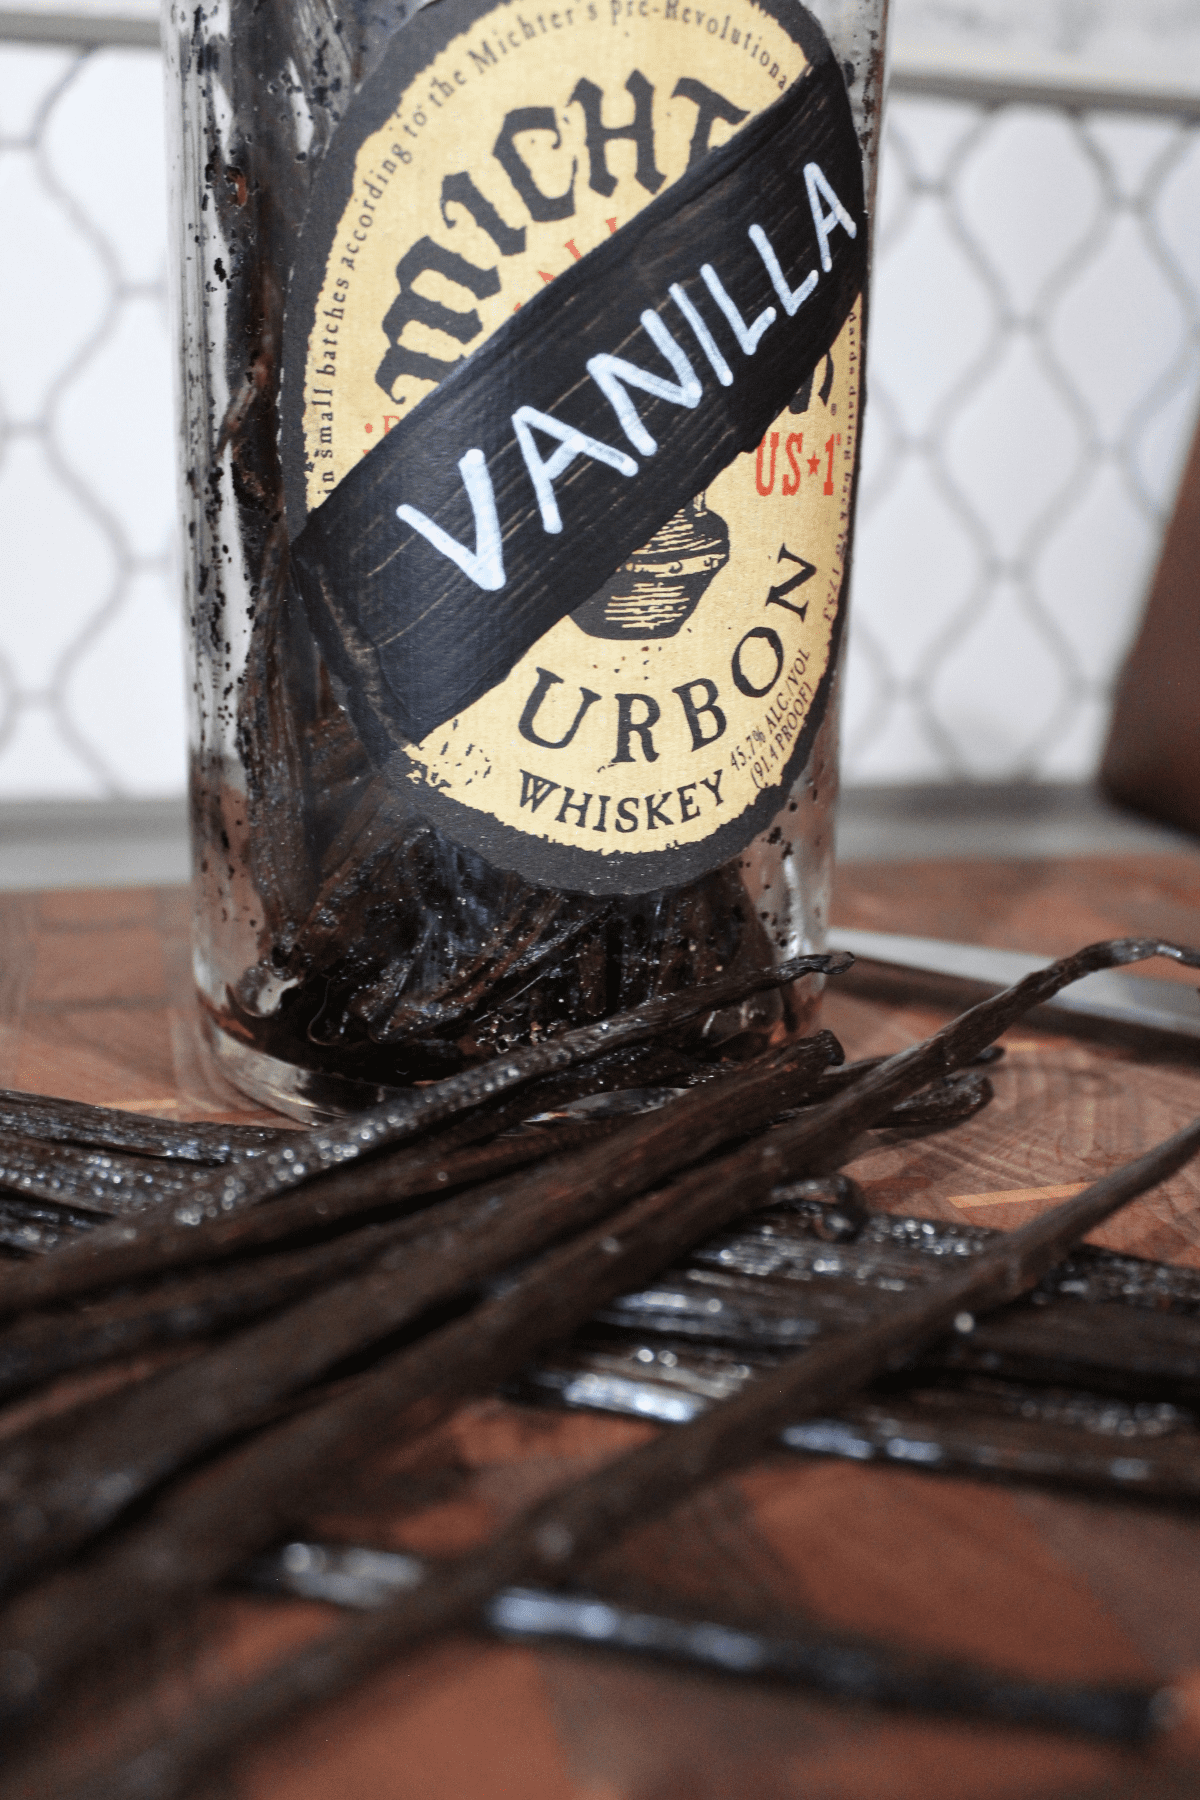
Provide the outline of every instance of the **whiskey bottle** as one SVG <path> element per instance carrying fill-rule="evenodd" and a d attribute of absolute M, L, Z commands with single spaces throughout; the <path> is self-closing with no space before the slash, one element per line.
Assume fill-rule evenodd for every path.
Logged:
<path fill-rule="evenodd" d="M 870 218 L 882 70 L 883 0 L 721 0 L 716 12 L 670 0 L 588 0 L 541 11 L 513 0 L 439 0 L 422 7 L 231 0 L 170 11 L 184 561 L 191 640 L 195 964 L 208 1035 L 220 1066 L 245 1090 L 308 1119 L 370 1103 L 380 1094 L 717 972 L 821 947 L 830 878 L 839 683 L 861 422 Z M 739 1054 L 802 1027 L 817 996 L 797 989 L 708 1022 L 704 1047 Z M 661 1068 L 699 1053 L 683 1044 L 658 1052 Z"/>

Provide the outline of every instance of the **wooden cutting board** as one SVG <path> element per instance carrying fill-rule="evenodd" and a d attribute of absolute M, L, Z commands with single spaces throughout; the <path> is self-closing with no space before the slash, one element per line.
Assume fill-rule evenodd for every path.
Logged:
<path fill-rule="evenodd" d="M 575 1652 L 535 1652 L 459 1638 L 394 1667 L 347 1702 L 311 1717 L 239 1764 L 234 1791 L 255 1800 L 1012 1800 L 1194 1795 L 1200 1791 L 1200 1738 L 1184 1730 L 1152 1752 L 1115 1751 L 1031 1732 L 928 1721 Z M 781 1603 L 817 1621 L 1043 1678 L 1113 1681 L 1190 1677 L 1200 1669 L 1200 1522 L 1189 1515 L 869 1466 L 778 1457 L 709 1490 L 620 1548 L 614 1563 L 664 1591 Z M 0 897 L 0 1084 L 177 1116 L 263 1118 L 208 1071 L 196 1044 L 184 891 L 127 890 Z M 876 1206 L 1009 1227 L 1200 1113 L 1200 1071 L 1195 1054 L 1017 1029 L 1009 1035 L 992 1107 L 945 1137 L 868 1146 L 852 1166 Z M 836 922 L 1058 953 L 1100 936 L 1151 933 L 1200 941 L 1200 858 L 1165 857 L 852 866 L 838 878 Z M 533 1499 L 642 1440 L 652 1428 L 634 1421 L 527 1411 L 490 1398 L 468 1407 L 415 1452 L 382 1451 L 375 1467 L 346 1481 L 327 1532 L 437 1555 L 466 1549 Z M 218 1602 L 171 1678 L 172 1707 L 195 1685 L 242 1675 L 328 1623 L 323 1609 L 237 1596 Z M 1200 1263 L 1200 1167 L 1177 1176 L 1097 1235 L 1099 1241 L 1173 1261 Z M 825 1017 L 853 1057 L 901 1047 L 947 1016 L 931 998 L 884 1000 L 861 978 L 826 996 Z"/>

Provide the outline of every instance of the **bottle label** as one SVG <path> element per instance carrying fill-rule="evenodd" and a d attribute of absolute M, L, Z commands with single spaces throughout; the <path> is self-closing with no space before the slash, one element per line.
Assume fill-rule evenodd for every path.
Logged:
<path fill-rule="evenodd" d="M 317 178 L 288 297 L 282 443 L 294 572 L 332 676 L 372 757 L 448 835 L 538 882 L 597 894 L 646 891 L 691 881 L 738 852 L 773 816 L 806 758 L 825 708 L 840 631 L 859 425 L 866 228 L 860 155 L 841 73 L 818 26 L 796 0 L 722 0 L 716 13 L 672 0 L 589 0 L 545 12 L 508 0 L 437 0 L 400 31 L 346 112 Z"/>

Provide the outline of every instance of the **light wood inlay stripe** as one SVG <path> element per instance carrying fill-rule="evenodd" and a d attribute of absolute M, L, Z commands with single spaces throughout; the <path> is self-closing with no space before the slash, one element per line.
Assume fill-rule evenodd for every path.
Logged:
<path fill-rule="evenodd" d="M 960 1208 L 968 1209 L 1037 1201 L 1049 1203 L 1069 1198 L 1083 1191 L 1089 1184 L 1085 1182 L 987 1192 L 976 1194 L 949 1196 L 950 1203 Z"/>

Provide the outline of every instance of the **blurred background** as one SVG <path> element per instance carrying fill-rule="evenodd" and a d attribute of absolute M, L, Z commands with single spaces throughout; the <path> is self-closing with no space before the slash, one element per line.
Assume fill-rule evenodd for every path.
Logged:
<path fill-rule="evenodd" d="M 866 429 L 843 734 L 843 857 L 952 850 L 1057 850 L 1156 841 L 1154 830 L 1115 817 L 1093 794 L 1114 681 L 1138 623 L 1200 406 L 1200 0 L 893 0 L 892 68 L 880 197 Z M 173 475 L 161 75 L 154 0 L 84 0 L 17 10 L 0 2 L 0 226 L 10 298 L 0 364 L 0 886 L 186 879 L 181 621 L 172 571 Z"/>

